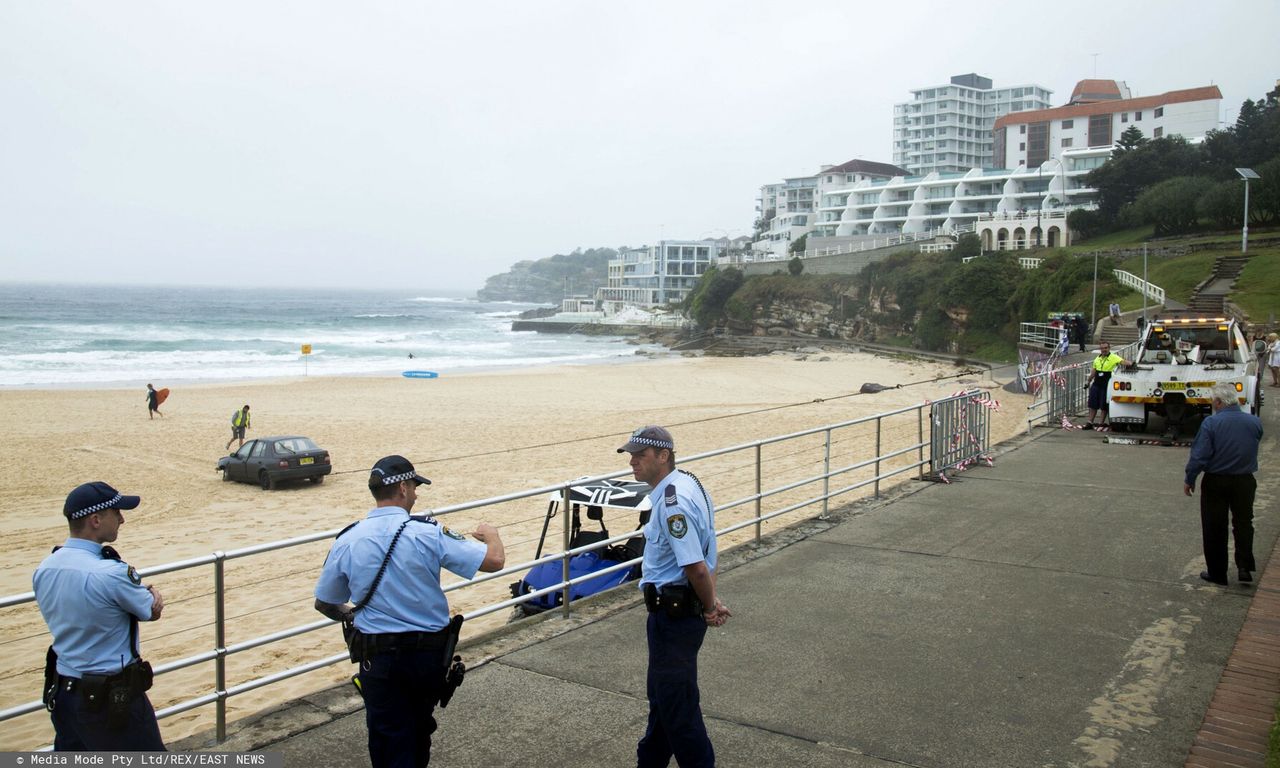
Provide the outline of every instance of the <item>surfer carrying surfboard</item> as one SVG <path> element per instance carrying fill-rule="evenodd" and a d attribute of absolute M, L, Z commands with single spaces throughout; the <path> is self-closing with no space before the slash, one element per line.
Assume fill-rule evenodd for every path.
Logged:
<path fill-rule="evenodd" d="M 160 415 L 163 419 L 163 413 L 160 412 L 159 407 L 163 402 L 168 393 L 168 389 L 156 390 L 151 383 L 147 383 L 147 401 L 148 405 L 149 419 L 153 419 L 155 415 Z"/>

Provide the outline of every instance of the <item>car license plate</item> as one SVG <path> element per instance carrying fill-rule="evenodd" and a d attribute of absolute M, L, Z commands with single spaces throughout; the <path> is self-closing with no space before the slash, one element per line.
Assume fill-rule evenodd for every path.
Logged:
<path fill-rule="evenodd" d="M 1159 386 L 1166 391 L 1185 390 L 1186 386 L 1185 382 L 1164 382 Z"/>
<path fill-rule="evenodd" d="M 299 459 L 299 465 L 309 465 L 314 464 L 314 457 L 304 457 Z"/>

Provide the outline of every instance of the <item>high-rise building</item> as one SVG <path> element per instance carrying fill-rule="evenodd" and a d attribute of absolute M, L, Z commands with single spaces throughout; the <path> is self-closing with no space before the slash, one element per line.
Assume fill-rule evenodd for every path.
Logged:
<path fill-rule="evenodd" d="M 991 79 L 971 73 L 951 77 L 948 84 L 912 89 L 912 100 L 895 105 L 893 128 L 893 163 L 906 169 L 913 175 L 924 175 L 933 172 L 961 172 L 976 168 L 1000 167 L 993 162 L 993 131 L 997 118 L 1007 114 L 1050 107 L 1051 90 L 1035 84 L 995 88 Z"/>

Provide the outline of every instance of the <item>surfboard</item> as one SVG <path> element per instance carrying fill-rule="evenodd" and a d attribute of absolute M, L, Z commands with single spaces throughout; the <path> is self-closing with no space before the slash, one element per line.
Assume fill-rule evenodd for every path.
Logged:
<path fill-rule="evenodd" d="M 438 377 L 438 373 L 433 371 L 419 370 L 411 370 L 409 371 L 405 371 L 401 374 L 407 378 L 433 379 Z"/>
<path fill-rule="evenodd" d="M 170 390 L 167 388 L 163 388 L 156 391 L 156 403 L 157 407 L 165 402 L 169 394 Z"/>

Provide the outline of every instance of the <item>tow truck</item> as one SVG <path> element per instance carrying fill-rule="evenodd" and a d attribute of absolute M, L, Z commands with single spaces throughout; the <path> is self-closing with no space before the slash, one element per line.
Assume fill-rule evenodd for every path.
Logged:
<path fill-rule="evenodd" d="M 1164 418 L 1166 439 L 1175 439 L 1192 415 L 1211 413 L 1212 387 L 1219 383 L 1229 383 L 1236 390 L 1241 407 L 1257 416 L 1263 406 L 1263 390 L 1259 375 L 1259 362 L 1237 321 L 1228 317 L 1168 316 L 1154 319 L 1147 324 L 1138 345 L 1133 366 L 1116 368 L 1111 379 L 1109 419 L 1114 430 L 1144 432 L 1153 413 Z"/>

